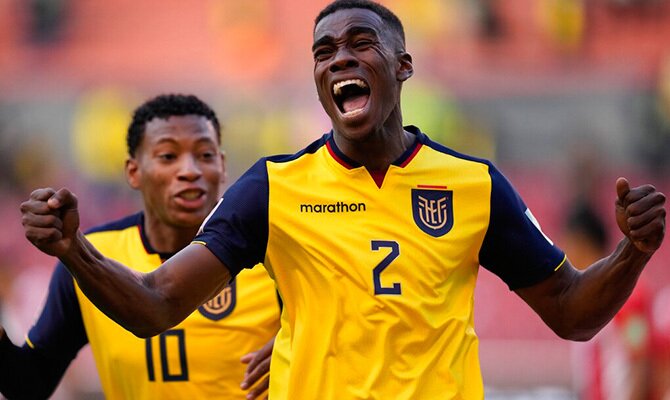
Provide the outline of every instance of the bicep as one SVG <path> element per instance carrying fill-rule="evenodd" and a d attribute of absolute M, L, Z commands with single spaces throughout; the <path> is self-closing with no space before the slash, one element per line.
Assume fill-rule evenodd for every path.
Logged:
<path fill-rule="evenodd" d="M 206 246 L 199 244 L 190 244 L 164 263 L 162 267 L 147 276 L 150 281 L 162 294 L 172 311 L 184 318 L 202 304 L 222 290 L 229 282 L 232 276 L 228 269 Z"/>

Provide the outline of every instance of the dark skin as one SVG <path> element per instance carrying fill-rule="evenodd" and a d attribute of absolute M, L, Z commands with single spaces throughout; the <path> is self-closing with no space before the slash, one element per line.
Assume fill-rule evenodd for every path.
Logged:
<path fill-rule="evenodd" d="M 531 287 L 516 290 L 517 294 L 536 311 L 549 327 L 553 329 L 560 337 L 573 340 L 589 340 L 609 322 L 623 305 L 630 295 L 643 269 L 653 254 L 661 245 L 665 229 L 665 196 L 650 185 L 631 188 L 626 178 L 618 178 L 616 184 L 617 197 L 615 203 L 615 213 L 618 226 L 624 236 L 611 254 L 581 271 L 573 267 L 569 260 L 555 273 L 547 279 Z"/>
<path fill-rule="evenodd" d="M 244 380 L 241 385 L 241 389 L 247 389 L 256 382 L 259 383 L 249 391 L 249 394 L 255 397 L 260 395 L 268 389 L 269 385 L 269 375 L 271 356 L 274 344 L 274 338 L 260 349 L 246 355 L 241 358 L 241 363 L 248 364 Z M 268 399 L 267 395 L 264 399 Z"/>
<path fill-rule="evenodd" d="M 414 136 L 404 131 L 400 106 L 401 84 L 413 75 L 412 57 L 404 50 L 400 39 L 383 26 L 381 18 L 372 11 L 353 9 L 339 11 L 324 18 L 315 28 L 313 49 L 314 65 L 314 79 L 321 104 L 332 121 L 336 145 L 348 156 L 373 171 L 384 171 L 414 142 Z M 356 112 L 342 113 L 333 95 L 333 84 L 352 79 L 362 80 L 370 89 L 369 99 L 363 108 Z"/>
<path fill-rule="evenodd" d="M 404 131 L 400 107 L 401 84 L 413 74 L 411 56 L 404 51 L 401 38 L 384 25 L 380 16 L 368 10 L 351 9 L 339 11 L 324 18 L 315 28 L 313 49 L 314 63 L 314 77 L 321 102 L 332 121 L 335 141 L 344 153 L 370 170 L 383 171 L 408 148 L 412 141 L 411 135 Z M 596 334 L 614 315 L 629 296 L 644 266 L 663 239 L 665 227 L 665 196 L 649 185 L 631 189 L 625 179 L 621 178 L 616 183 L 617 191 L 616 216 L 618 225 L 626 237 L 611 256 L 598 262 L 587 272 L 579 272 L 568 261 L 548 279 L 534 286 L 517 290 L 517 294 L 529 304 L 560 337 L 576 340 L 586 340 Z M 362 79 L 370 88 L 369 100 L 361 111 L 348 114 L 343 113 L 332 93 L 334 83 L 351 79 Z"/>
<path fill-rule="evenodd" d="M 336 143 L 346 155 L 372 171 L 383 171 L 411 145 L 413 137 L 403 129 L 400 101 L 402 83 L 413 74 L 412 59 L 403 49 L 401 37 L 385 26 L 378 14 L 362 9 L 339 10 L 325 18 L 315 27 L 313 52 L 315 60 L 314 77 L 321 104 L 331 119 Z M 105 258 L 89 244 L 78 230 L 77 198 L 67 190 L 38 189 L 21 206 L 26 236 L 38 249 L 61 259 L 68 267 L 90 299 L 119 323 L 139 336 L 152 336 L 178 323 L 203 302 L 220 290 L 230 277 L 228 270 L 205 246 L 190 244 L 153 273 L 139 274 Z M 537 285 L 516 291 L 560 337 L 583 341 L 597 333 L 612 317 L 625 301 L 648 260 L 662 242 L 665 230 L 665 196 L 648 184 L 633 188 L 621 177 L 616 184 L 616 218 L 624 237 L 613 254 L 597 263 L 585 272 L 578 272 L 568 261 L 553 275 Z M 350 79 L 361 80 L 370 90 L 369 96 L 344 112 L 333 94 L 334 84 Z M 115 296 L 121 290 L 126 296 Z"/>
<path fill-rule="evenodd" d="M 167 119 L 154 118 L 146 124 L 144 136 L 136 151 L 135 156 L 126 160 L 125 171 L 128 184 L 135 190 L 141 192 L 144 204 L 146 233 L 153 248 L 162 253 L 173 253 L 190 243 L 201 223 L 218 200 L 220 184 L 225 181 L 224 155 L 219 149 L 218 139 L 212 125 L 206 118 L 198 116 L 174 116 Z"/>
<path fill-rule="evenodd" d="M 175 253 L 189 244 L 203 221 L 220 197 L 220 188 L 226 177 L 224 158 L 214 127 L 205 117 L 194 115 L 170 117 L 166 119 L 154 118 L 146 124 L 144 135 L 134 155 L 126 161 L 125 170 L 128 185 L 141 192 L 144 205 L 146 235 L 152 247 L 161 253 Z M 241 361 L 250 365 L 242 385 L 245 389 L 254 386 L 250 393 L 253 399 L 267 391 L 268 381 L 260 379 L 269 372 L 269 359 L 274 339 L 259 350 L 244 356 Z M 169 284 L 169 280 L 162 280 L 160 273 L 156 278 L 128 270 L 120 276 L 121 282 L 116 282 L 100 277 L 111 286 L 105 289 L 105 295 L 121 289 L 128 282 L 151 282 L 155 279 L 162 284 Z M 105 258 L 88 244 L 83 256 L 95 254 L 109 267 L 119 263 Z M 140 293 L 127 292 L 132 304 L 136 305 L 148 300 L 146 293 Z M 78 214 L 69 210 L 60 215 L 66 216 L 65 226 L 74 220 L 78 226 Z M 228 279 L 224 279 L 207 293 L 209 298 L 219 293 Z M 77 238 L 84 238 L 80 231 L 69 231 Z M 128 307 L 128 303 L 122 299 L 123 307 Z M 53 255 L 61 254 L 55 249 Z M 162 297 L 153 295 L 154 299 Z"/>

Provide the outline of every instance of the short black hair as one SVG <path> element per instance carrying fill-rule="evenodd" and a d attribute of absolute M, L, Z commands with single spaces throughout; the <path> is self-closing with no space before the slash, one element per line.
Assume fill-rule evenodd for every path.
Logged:
<path fill-rule="evenodd" d="M 579 232 L 585 235 L 586 238 L 595 244 L 600 251 L 606 251 L 608 243 L 608 233 L 604 221 L 591 205 L 587 202 L 583 201 L 578 201 L 573 207 L 566 220 L 566 227 L 569 232 Z"/>
<path fill-rule="evenodd" d="M 353 9 L 357 8 L 370 10 L 380 16 L 382 20 L 388 24 L 392 30 L 400 36 L 402 45 L 405 46 L 405 34 L 403 25 L 399 18 L 388 8 L 376 2 L 368 0 L 335 0 L 323 9 L 316 18 L 314 24 L 314 29 L 323 18 L 337 11 L 345 9 Z"/>
<path fill-rule="evenodd" d="M 134 157 L 137 149 L 143 138 L 146 128 L 146 124 L 154 118 L 167 119 L 172 116 L 178 116 L 195 115 L 204 117 L 211 122 L 216 132 L 218 141 L 221 142 L 221 129 L 219 121 L 214 111 L 204 102 L 194 95 L 176 94 L 162 94 L 148 100 L 138 107 L 134 112 L 132 120 L 128 128 L 126 140 L 127 144 L 127 148 L 129 156 Z"/>

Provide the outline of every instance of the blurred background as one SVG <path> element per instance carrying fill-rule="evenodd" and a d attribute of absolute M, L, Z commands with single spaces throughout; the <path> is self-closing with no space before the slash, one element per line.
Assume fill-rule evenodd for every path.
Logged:
<path fill-rule="evenodd" d="M 167 92 L 194 93 L 214 107 L 223 124 L 230 183 L 262 155 L 296 151 L 329 130 L 329 121 L 319 104 L 312 80 L 311 34 L 315 15 L 327 4 L 326 0 L 183 1 L 171 0 L 0 0 L 0 320 L 14 342 L 21 342 L 41 306 L 55 261 L 32 248 L 22 234 L 19 205 L 34 188 L 67 186 L 79 195 L 83 229 L 139 209 L 139 197 L 124 182 L 125 131 L 133 109 L 148 97 Z M 404 123 L 417 125 L 434 139 L 461 152 L 492 159 L 513 182 L 549 236 L 561 246 L 568 247 L 567 221 L 577 207 L 586 205 L 605 221 L 607 254 L 621 237 L 612 218 L 616 176 L 627 176 L 633 185 L 650 182 L 670 195 L 670 1 L 659 0 L 382 0 L 405 24 L 408 51 L 413 55 L 415 74 L 403 87 Z M 589 346 L 559 340 L 523 302 L 492 274 L 482 268 L 476 295 L 476 327 L 481 340 L 480 354 L 488 398 L 578 398 L 583 380 L 597 365 L 581 356 Z M 670 244 L 665 243 L 644 272 L 650 331 L 658 347 L 670 334 L 670 319 L 665 311 L 670 283 Z M 101 397 L 91 356 L 83 350 L 53 398 L 95 399 Z"/>

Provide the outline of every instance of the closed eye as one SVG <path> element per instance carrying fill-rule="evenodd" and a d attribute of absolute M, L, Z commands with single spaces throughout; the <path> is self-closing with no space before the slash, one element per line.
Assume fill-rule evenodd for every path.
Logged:
<path fill-rule="evenodd" d="M 332 49 L 328 48 L 319 48 L 315 50 L 314 49 L 313 56 L 315 61 L 321 61 L 328 58 L 333 52 Z"/>
<path fill-rule="evenodd" d="M 372 45 L 373 42 L 369 40 L 365 39 L 367 40 L 357 40 L 354 44 L 354 48 L 359 49 L 365 48 L 371 45 Z"/>

